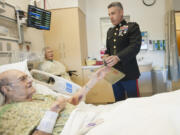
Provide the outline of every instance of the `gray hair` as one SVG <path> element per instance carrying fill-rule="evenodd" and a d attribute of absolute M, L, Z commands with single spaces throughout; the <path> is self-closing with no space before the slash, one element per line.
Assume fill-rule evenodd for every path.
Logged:
<path fill-rule="evenodd" d="M 0 105 L 4 103 L 1 102 L 4 102 L 6 99 L 6 95 L 3 93 L 2 88 L 4 86 L 10 85 L 9 84 L 9 80 L 6 78 L 1 78 L 0 81 Z M 2 99 L 1 100 L 1 98 L 2 98 Z M 4 98 L 4 99 L 3 100 L 3 98 Z"/>
<path fill-rule="evenodd" d="M 47 49 L 51 49 L 51 47 L 47 46 L 48 47 L 44 47 L 42 50 L 42 54 L 44 54 L 44 56 Z"/>
<path fill-rule="evenodd" d="M 121 3 L 119 2 L 113 2 L 108 5 L 108 9 L 112 7 L 118 7 L 123 10 L 123 7 Z"/>

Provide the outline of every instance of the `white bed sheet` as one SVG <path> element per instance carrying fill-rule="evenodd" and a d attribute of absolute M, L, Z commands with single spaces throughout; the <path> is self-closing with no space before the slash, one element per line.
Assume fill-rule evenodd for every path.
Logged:
<path fill-rule="evenodd" d="M 61 134 L 62 135 L 180 135 L 180 90 L 177 91 L 155 95 L 151 97 L 137 98 L 130 98 L 124 101 L 108 105 L 101 105 L 97 106 L 89 104 L 86 104 L 83 102 L 80 103 L 70 116 Z M 60 93 L 57 93 L 45 86 L 37 83 L 33 84 L 37 91 L 35 92 L 41 94 L 57 96 L 68 96 Z M 89 123 L 92 126 L 88 126 Z"/>
<path fill-rule="evenodd" d="M 131 98 L 124 101 L 120 102 L 110 105 L 104 105 L 98 106 L 88 105 L 82 102 L 72 113 L 65 126 L 61 135 L 120 135 L 180 135 L 180 90 L 177 91 L 160 94 L 151 97 L 137 98 Z M 97 121 L 101 121 L 99 125 L 98 124 L 93 126 L 93 123 L 96 123 Z M 87 126 L 90 122 L 92 126 Z"/>

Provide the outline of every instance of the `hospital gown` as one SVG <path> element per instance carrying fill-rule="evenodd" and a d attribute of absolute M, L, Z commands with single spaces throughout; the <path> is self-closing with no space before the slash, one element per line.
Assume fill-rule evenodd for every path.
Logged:
<path fill-rule="evenodd" d="M 61 75 L 61 77 L 66 78 L 64 79 L 70 80 L 70 78 L 68 74 L 66 73 L 66 69 L 64 65 L 61 63 L 57 61 L 53 60 L 54 61 L 46 60 L 40 64 L 39 69 L 40 70 L 50 73 L 54 75 Z"/>
<path fill-rule="evenodd" d="M 50 108 L 52 104 L 56 99 L 54 97 L 47 95 L 49 96 L 45 96 L 38 94 L 37 94 L 33 96 L 33 100 L 29 102 L 20 102 L 8 104 L 6 104 L 0 107 L 0 135 L 31 135 L 38 125 L 40 121 L 43 117 L 45 112 L 50 109 Z M 60 113 L 53 131 L 53 135 L 58 135 L 61 133 L 64 126 L 70 115 L 70 114 L 75 108 L 73 105 L 69 104 L 67 104 L 64 110 Z"/>

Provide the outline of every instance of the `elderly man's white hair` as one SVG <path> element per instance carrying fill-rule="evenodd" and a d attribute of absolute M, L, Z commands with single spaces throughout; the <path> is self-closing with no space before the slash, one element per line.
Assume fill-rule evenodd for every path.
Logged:
<path fill-rule="evenodd" d="M 51 49 L 51 47 L 44 47 L 42 50 L 42 55 L 45 59 L 45 54 L 46 50 Z"/>

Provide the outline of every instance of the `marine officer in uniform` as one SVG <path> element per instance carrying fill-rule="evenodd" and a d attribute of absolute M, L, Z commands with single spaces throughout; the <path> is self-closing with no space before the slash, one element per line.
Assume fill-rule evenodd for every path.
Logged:
<path fill-rule="evenodd" d="M 105 60 L 108 66 L 113 67 L 114 67 L 125 74 L 126 76 L 121 80 L 114 84 L 112 85 L 115 98 L 115 101 L 118 101 L 126 99 L 126 94 L 128 98 L 129 97 L 139 97 L 138 80 L 140 74 L 137 62 L 136 57 L 140 50 L 141 44 L 142 39 L 140 29 L 138 24 L 134 22 L 129 22 L 127 23 L 123 18 L 123 7 L 121 3 L 119 2 L 113 2 L 108 6 L 108 10 L 109 16 L 114 27 L 110 28 L 107 33 L 107 41 L 106 45 L 107 49 L 105 53 Z"/>

